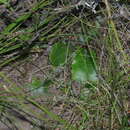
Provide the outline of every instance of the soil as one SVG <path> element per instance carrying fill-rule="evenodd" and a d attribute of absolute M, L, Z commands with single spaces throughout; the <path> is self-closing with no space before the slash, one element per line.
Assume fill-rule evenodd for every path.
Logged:
<path fill-rule="evenodd" d="M 42 80 L 46 78 L 46 74 L 47 76 L 53 69 L 48 60 L 48 56 L 49 50 L 48 50 L 42 49 L 44 50 L 40 50 L 40 52 L 34 52 L 27 58 L 26 59 L 15 62 L 15 64 L 11 64 L 5 67 L 0 71 L 4 73 L 9 77 L 9 79 L 17 85 L 17 86 L 25 86 L 25 84 L 31 83 L 33 78 L 36 78 Z M 4 5 L 0 5 L 0 31 L 1 31 L 17 18 L 26 12 L 34 5 L 35 5 L 38 0 L 11 0 L 11 6 L 15 10 L 11 11 Z M 116 12 L 113 16 L 115 20 L 119 20 L 124 19 L 124 21 L 120 21 L 116 22 L 119 29 L 123 23 L 123 27 L 125 26 L 126 28 L 125 33 L 122 34 L 122 39 L 124 39 L 124 44 L 128 46 L 127 49 L 130 48 L 130 24 L 123 22 L 130 19 L 130 16 L 129 11 L 127 7 L 122 7 L 126 9 L 121 9 Z M 58 89 L 59 86 L 53 86 L 49 91 L 52 95 L 53 96 L 49 96 L 47 100 L 59 100 L 58 105 L 56 104 L 53 105 L 52 111 L 58 115 L 62 114 L 65 109 L 64 102 L 60 104 L 60 97 L 64 96 L 61 90 Z M 70 119 L 72 114 L 73 117 L 72 122 L 76 122 L 77 117 L 79 121 L 81 115 L 77 115 L 71 111 L 72 110 L 68 108 L 67 109 L 62 116 L 66 119 Z M 32 126 L 27 122 L 26 122 L 19 119 L 18 118 L 17 123 L 19 126 L 19 130 L 31 130 Z M 6 125 L 1 124 L 0 125 L 0 130 L 11 130 L 8 128 L 4 126 Z M 80 92 L 79 88 L 77 88 L 73 90 L 75 94 L 77 97 Z M 29 24 L 33 21 L 27 21 L 24 25 L 25 27 L 30 26 Z M 57 74 L 63 81 L 64 78 L 63 73 Z M 1 81 L 4 85 L 8 86 L 8 84 L 3 81 Z M 57 71 L 62 72 L 62 68 L 61 68 Z M 74 86 L 80 86 L 76 84 L 78 83 L 74 83 Z M 130 50 L 125 50 L 129 52 L 126 52 L 130 54 Z M 119 31 L 119 33 L 123 33 L 120 30 Z M 71 108 L 74 107 L 70 105 Z M 52 108 L 51 104 L 49 107 L 51 106 Z M 25 89 L 24 87 L 22 88 Z"/>

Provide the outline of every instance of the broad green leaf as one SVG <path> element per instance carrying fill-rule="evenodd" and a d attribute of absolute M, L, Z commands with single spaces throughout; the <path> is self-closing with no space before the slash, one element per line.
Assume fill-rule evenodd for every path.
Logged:
<path fill-rule="evenodd" d="M 8 0 L 0 0 L 0 4 L 7 4 L 8 2 Z"/>
<path fill-rule="evenodd" d="M 97 81 L 97 77 L 95 68 L 93 62 L 92 58 L 88 55 L 86 54 L 84 49 L 81 49 L 77 51 L 72 63 L 72 71 L 71 69 L 72 73 L 72 79 L 75 80 L 82 82 L 93 81 Z"/>
<path fill-rule="evenodd" d="M 50 61 L 53 66 L 60 66 L 64 64 L 65 64 L 68 53 L 68 46 L 66 44 L 62 43 L 57 43 L 53 45 L 49 56 Z"/>
<path fill-rule="evenodd" d="M 52 83 L 52 81 L 51 80 L 47 80 L 43 81 L 41 80 L 35 79 L 32 81 L 33 82 L 27 85 L 30 91 L 33 95 L 34 96 L 39 96 L 45 94 L 43 95 L 48 94 L 50 93 L 48 93 L 49 87 Z"/>

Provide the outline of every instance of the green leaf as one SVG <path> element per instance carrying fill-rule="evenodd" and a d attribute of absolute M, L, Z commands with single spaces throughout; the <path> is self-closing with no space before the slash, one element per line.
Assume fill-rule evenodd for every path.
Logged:
<path fill-rule="evenodd" d="M 0 0 L 0 4 L 7 4 L 8 2 L 8 0 Z"/>
<path fill-rule="evenodd" d="M 67 56 L 68 56 L 68 48 L 67 44 L 61 43 L 57 43 L 53 45 L 49 56 L 50 61 L 53 66 L 60 66 L 64 64 L 65 64 Z"/>
<path fill-rule="evenodd" d="M 88 55 L 86 54 L 84 49 L 80 49 L 77 51 L 72 63 L 72 71 L 71 69 L 72 73 L 72 79 L 75 80 L 82 82 L 92 81 L 96 81 L 98 80 L 97 77 L 96 71 L 94 66 L 92 58 Z"/>
<path fill-rule="evenodd" d="M 44 80 L 45 81 L 37 79 L 33 79 L 32 82 L 33 83 L 28 84 L 27 87 L 28 87 L 30 92 L 31 92 L 33 96 L 38 96 L 48 94 L 50 93 L 48 93 L 49 87 L 52 83 L 52 81 L 48 79 Z"/>

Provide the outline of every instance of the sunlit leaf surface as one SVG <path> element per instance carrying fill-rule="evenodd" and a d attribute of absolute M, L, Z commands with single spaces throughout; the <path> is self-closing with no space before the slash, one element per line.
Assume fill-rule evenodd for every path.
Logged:
<path fill-rule="evenodd" d="M 75 80 L 83 82 L 90 81 L 97 81 L 97 77 L 94 65 L 93 66 L 93 61 L 90 56 L 85 53 L 83 49 L 81 49 L 77 51 L 72 63 L 72 79 Z"/>

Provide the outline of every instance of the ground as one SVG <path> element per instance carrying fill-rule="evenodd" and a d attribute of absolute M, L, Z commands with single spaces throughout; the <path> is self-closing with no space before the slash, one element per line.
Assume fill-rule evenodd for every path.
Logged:
<path fill-rule="evenodd" d="M 72 3 L 67 3 L 67 1 L 51 2 L 51 0 L 46 1 L 30 0 L 12 0 L 11 3 L 2 3 L 0 6 L 0 18 L 1 22 L 0 29 L 1 32 L 0 37 L 1 44 L 0 49 L 0 59 L 1 57 L 0 65 L 1 69 L 0 76 L 0 82 L 1 98 L 0 102 L 1 110 L 0 109 L 1 115 L 0 122 L 1 120 L 0 130 L 34 130 L 54 130 L 52 129 L 59 130 L 65 129 L 76 130 L 96 130 L 100 129 L 104 130 L 111 129 L 109 130 L 127 129 L 128 123 L 127 115 L 129 108 L 129 84 L 129 76 L 130 36 L 130 22 L 129 24 L 130 16 L 129 11 L 130 7 L 127 2 L 122 3 L 121 1 L 115 2 L 111 1 L 109 4 L 111 8 L 111 18 L 107 17 L 108 10 L 107 9 L 99 11 L 97 14 L 91 14 L 91 9 L 87 13 L 81 10 L 79 14 L 71 13 L 66 10 L 58 14 L 54 14 L 53 9 L 61 7 L 61 8 L 68 7 L 73 3 L 77 3 L 77 1 L 72 1 Z M 96 85 L 89 85 L 71 79 L 71 71 L 72 67 L 71 64 L 73 57 L 76 53 L 75 51 L 77 48 L 92 49 L 96 52 L 98 64 L 99 83 Z M 52 65 L 49 56 L 54 44 L 63 41 L 70 44 L 73 52 L 65 65 L 56 67 Z M 85 35 L 87 40 L 87 44 L 83 44 L 83 42 Z M 11 24 L 16 22 L 16 25 Z"/>

